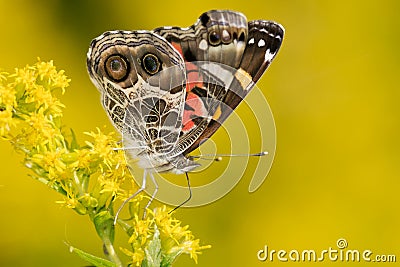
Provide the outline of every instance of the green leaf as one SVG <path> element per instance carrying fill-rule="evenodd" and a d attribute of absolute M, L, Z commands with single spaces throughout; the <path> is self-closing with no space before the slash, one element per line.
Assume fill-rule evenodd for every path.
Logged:
<path fill-rule="evenodd" d="M 160 267 L 161 265 L 162 256 L 161 249 L 161 244 L 160 235 L 159 231 L 155 225 L 155 232 L 153 238 L 149 243 L 148 247 L 145 249 L 146 257 L 142 265 L 144 267 Z"/>
<path fill-rule="evenodd" d="M 171 267 L 173 262 L 174 262 L 177 257 L 182 254 L 183 249 L 179 249 L 172 253 L 169 253 L 163 258 L 160 266 L 163 267 Z"/>
<path fill-rule="evenodd" d="M 67 144 L 67 146 L 70 151 L 74 151 L 75 149 L 79 149 L 80 147 L 77 140 L 76 136 L 72 128 L 70 129 L 71 135 L 71 139 Z"/>
<path fill-rule="evenodd" d="M 76 248 L 69 246 L 70 252 L 74 252 L 75 253 L 81 258 L 89 263 L 99 267 L 116 267 L 117 265 L 112 262 L 99 257 L 95 256 Z"/>

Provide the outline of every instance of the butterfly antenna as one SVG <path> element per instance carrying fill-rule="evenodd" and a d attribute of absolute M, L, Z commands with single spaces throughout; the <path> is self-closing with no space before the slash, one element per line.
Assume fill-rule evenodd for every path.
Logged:
<path fill-rule="evenodd" d="M 169 211 L 169 215 L 170 214 L 176 210 L 181 207 L 189 201 L 192 197 L 192 193 L 191 189 L 190 182 L 187 171 L 185 174 L 186 175 L 187 183 L 189 191 L 189 197 L 183 202 L 174 208 L 173 210 Z"/>
<path fill-rule="evenodd" d="M 191 159 L 201 159 L 208 160 L 221 161 L 223 157 L 259 157 L 263 156 L 268 155 L 268 151 L 264 151 L 262 152 L 250 154 L 207 154 L 190 156 Z"/>

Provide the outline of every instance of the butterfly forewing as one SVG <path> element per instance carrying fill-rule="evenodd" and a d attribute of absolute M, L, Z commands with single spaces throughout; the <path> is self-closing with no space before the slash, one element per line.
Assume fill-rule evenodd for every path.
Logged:
<path fill-rule="evenodd" d="M 282 26 L 276 23 L 271 21 L 256 20 L 248 22 L 249 35 L 244 53 L 240 64 L 240 68 L 247 72 L 252 77 L 252 81 L 255 83 L 259 80 L 276 55 L 283 41 L 284 31 Z"/>
<path fill-rule="evenodd" d="M 238 12 L 213 10 L 202 14 L 195 24 L 187 28 L 169 27 L 159 28 L 153 31 L 166 38 L 182 55 L 186 62 L 188 72 L 188 83 L 182 132 L 180 142 L 185 149 L 184 154 L 190 153 L 214 133 L 249 92 L 265 71 L 277 53 L 283 40 L 284 30 L 280 25 L 274 22 L 259 20 L 247 22 L 246 16 Z M 199 63 L 200 61 L 214 62 L 219 64 Z"/>

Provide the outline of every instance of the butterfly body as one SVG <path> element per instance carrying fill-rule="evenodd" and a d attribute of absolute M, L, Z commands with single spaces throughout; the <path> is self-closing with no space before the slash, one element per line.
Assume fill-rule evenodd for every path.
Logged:
<path fill-rule="evenodd" d="M 276 55 L 283 39 L 284 30 L 279 24 L 269 21 L 248 21 L 243 14 L 232 11 L 220 11 L 212 10 L 201 15 L 196 23 L 187 28 L 171 27 L 158 28 L 152 31 L 112 31 L 104 33 L 92 41 L 88 54 L 87 65 L 90 78 L 100 91 L 103 106 L 115 127 L 121 132 L 124 138 L 124 145 L 130 157 L 137 159 L 139 166 L 149 172 L 163 172 L 186 173 L 200 165 L 188 158 L 189 153 L 214 134 L 224 121 L 244 98 L 259 79 Z"/>

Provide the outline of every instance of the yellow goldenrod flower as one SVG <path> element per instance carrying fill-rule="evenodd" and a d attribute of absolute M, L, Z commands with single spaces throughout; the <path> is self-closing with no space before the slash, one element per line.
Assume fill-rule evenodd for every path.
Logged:
<path fill-rule="evenodd" d="M 64 161 L 68 163 L 70 168 L 80 169 L 84 169 L 89 170 L 92 159 L 91 158 L 90 151 L 87 149 L 82 148 L 84 149 L 77 149 L 64 156 Z"/>
<path fill-rule="evenodd" d="M 17 121 L 13 119 L 13 106 L 16 105 L 15 96 L 15 90 L 12 86 L 4 85 L 3 84 L 6 80 L 7 73 L 3 72 L 0 75 L 0 136 L 3 137 L 10 131 L 11 127 L 16 127 Z"/>
<path fill-rule="evenodd" d="M 50 181 L 56 179 L 60 179 L 60 178 L 67 168 L 67 165 L 63 162 L 62 157 L 66 152 L 67 152 L 65 148 L 62 148 L 54 150 L 50 150 L 50 152 L 46 147 L 42 147 L 44 148 L 41 154 L 34 154 L 31 159 L 33 162 L 39 165 L 44 169 L 47 170 L 49 175 L 48 178 Z"/>
<path fill-rule="evenodd" d="M 133 227 L 134 231 L 130 238 L 129 237 L 128 243 L 134 243 L 135 241 L 139 241 L 140 245 L 141 246 L 145 245 L 148 240 L 151 236 L 151 226 L 152 222 L 150 218 L 147 217 L 147 218 L 143 220 L 139 220 L 139 218 L 137 214 L 135 214 L 133 222 Z"/>
<path fill-rule="evenodd" d="M 138 248 L 133 252 L 127 249 L 123 248 L 121 248 L 121 251 L 126 255 L 130 257 L 131 257 L 131 266 L 141 266 L 143 261 L 145 257 L 145 253 L 143 249 L 139 248 Z"/>
<path fill-rule="evenodd" d="M 15 105 L 16 104 L 15 99 L 15 93 L 16 93 L 14 88 L 9 86 L 5 86 L 1 84 L 0 85 L 0 103 L 5 106 L 9 106 L 10 107 Z M 0 81 L 4 79 L 0 78 L 1 79 Z"/>
<path fill-rule="evenodd" d="M 198 255 L 202 253 L 201 250 L 207 249 L 212 247 L 210 245 L 204 246 L 200 246 L 199 244 L 200 240 L 199 239 L 193 240 L 191 236 L 191 238 L 183 242 L 179 247 L 183 249 L 183 251 L 181 252 L 189 254 L 192 259 L 197 263 L 198 259 Z"/>
<path fill-rule="evenodd" d="M 57 72 L 56 68 L 53 64 L 53 61 L 47 62 L 41 62 L 39 58 L 38 60 L 40 61 L 36 64 L 37 73 L 39 78 L 44 81 L 48 84 L 50 85 L 52 90 L 54 89 L 61 88 L 63 95 L 65 91 L 65 88 L 69 86 L 70 79 L 67 78 L 64 74 L 64 70 L 59 70 L 61 71 Z"/>
<path fill-rule="evenodd" d="M 62 116 L 62 108 L 66 108 L 65 107 L 57 98 L 52 95 L 52 93 L 43 86 L 39 85 L 34 88 L 27 97 L 26 100 L 27 103 L 35 103 L 37 111 L 38 110 L 43 110 L 49 113 L 53 114 L 53 116 Z"/>
<path fill-rule="evenodd" d="M 63 94 L 70 81 L 62 70 L 58 72 L 52 61 L 44 62 L 39 60 L 36 64 L 15 70 L 11 75 L 0 71 L 0 136 L 12 143 L 17 151 L 23 153 L 25 166 L 33 171 L 33 177 L 63 195 L 64 199 L 56 202 L 76 211 L 79 215 L 89 215 L 107 251 L 107 255 L 113 263 L 108 265 L 108 261 L 94 256 L 75 248 L 72 250 L 94 265 L 109 266 L 123 266 L 113 247 L 114 233 L 114 211 L 119 207 L 121 199 L 126 199 L 138 190 L 129 171 L 123 150 L 116 150 L 120 145 L 114 133 L 104 133 L 99 129 L 85 134 L 91 139 L 86 140 L 83 147 L 79 145 L 73 132 L 66 134 L 61 126 L 62 111 L 65 107 L 53 93 L 58 89 Z M 142 220 L 140 205 L 144 195 L 138 195 L 129 204 L 130 219 L 118 221 L 129 236 L 128 245 L 131 249 L 121 248 L 122 252 L 130 257 L 132 266 L 140 266 L 144 263 L 155 262 L 169 267 L 176 257 L 183 253 L 188 253 L 197 263 L 197 255 L 210 246 L 199 246 L 199 240 L 194 238 L 187 225 L 182 227 L 180 221 L 171 217 L 165 205 L 148 212 L 148 216 Z"/>
<path fill-rule="evenodd" d="M 97 128 L 97 133 L 95 132 L 86 132 L 84 133 L 90 136 L 94 139 L 94 143 L 87 141 L 86 140 L 86 144 L 91 148 L 92 154 L 98 156 L 102 161 L 108 168 L 111 168 L 112 164 L 114 161 L 114 149 L 116 146 L 116 142 L 115 142 L 113 137 L 114 133 L 109 133 L 111 134 L 106 135 L 101 132 L 99 128 Z"/>
<path fill-rule="evenodd" d="M 10 75 L 9 77 L 15 78 L 15 83 L 17 84 L 21 84 L 24 88 L 22 89 L 29 91 L 35 88 L 36 74 L 35 76 L 34 69 L 28 66 L 22 69 L 20 68 L 15 69 L 15 73 Z"/>
<path fill-rule="evenodd" d="M 9 77 L 9 73 L 2 71 L 0 71 L 0 82 L 8 81 L 7 80 L 8 75 Z"/>
<path fill-rule="evenodd" d="M 8 106 L 3 109 L 3 111 L 0 107 L 0 135 L 1 137 L 5 137 L 8 132 L 10 131 L 11 127 L 12 127 L 16 126 L 17 122 L 13 119 L 12 107 Z"/>
<path fill-rule="evenodd" d="M 28 116 L 26 116 L 25 121 L 30 127 L 28 131 L 25 128 L 26 146 L 34 146 L 39 144 L 43 146 L 47 144 L 50 144 L 56 141 L 57 137 L 61 137 L 60 129 L 55 126 L 53 122 L 42 113 L 33 113 Z"/>
<path fill-rule="evenodd" d="M 166 206 L 162 206 L 164 207 L 158 208 L 153 212 L 155 218 L 155 222 L 160 230 L 161 234 L 174 240 L 176 244 L 179 244 L 179 240 L 183 237 L 190 233 L 190 231 L 187 231 L 188 227 L 189 226 L 182 227 L 180 226 L 180 222 L 177 220 L 172 218 L 171 214 L 168 212 Z"/>

